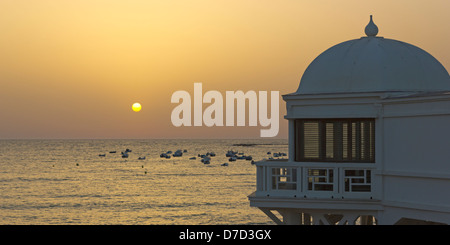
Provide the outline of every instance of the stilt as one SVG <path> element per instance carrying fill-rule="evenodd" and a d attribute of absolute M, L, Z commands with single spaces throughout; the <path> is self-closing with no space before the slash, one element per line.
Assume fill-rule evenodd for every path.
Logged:
<path fill-rule="evenodd" d="M 286 225 L 300 225 L 301 223 L 301 214 L 295 211 L 289 210 L 283 210 L 280 212 L 283 216 L 283 223 Z"/>
<path fill-rule="evenodd" d="M 283 223 L 279 218 L 272 213 L 270 209 L 265 208 L 261 208 L 259 209 L 263 212 L 270 218 L 278 225 L 282 225 Z"/>

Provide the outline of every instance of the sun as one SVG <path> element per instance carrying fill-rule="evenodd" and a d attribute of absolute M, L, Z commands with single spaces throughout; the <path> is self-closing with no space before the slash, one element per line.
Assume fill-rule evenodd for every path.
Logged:
<path fill-rule="evenodd" d="M 132 110 L 136 112 L 139 112 L 142 108 L 141 104 L 139 103 L 134 103 L 132 106 Z"/>

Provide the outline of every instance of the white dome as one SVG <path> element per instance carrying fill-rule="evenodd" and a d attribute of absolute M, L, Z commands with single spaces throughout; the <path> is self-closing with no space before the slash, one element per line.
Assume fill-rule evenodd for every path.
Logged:
<path fill-rule="evenodd" d="M 425 51 L 413 45 L 399 41 L 376 36 L 374 35 L 344 42 L 330 48 L 321 54 L 308 66 L 301 79 L 297 94 L 307 94 L 330 93 L 401 91 L 409 92 L 450 91 L 450 76 L 444 67 L 431 55 Z"/>

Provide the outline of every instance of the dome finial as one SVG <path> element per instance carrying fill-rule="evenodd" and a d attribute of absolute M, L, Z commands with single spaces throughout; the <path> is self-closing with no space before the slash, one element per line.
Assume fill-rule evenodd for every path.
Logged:
<path fill-rule="evenodd" d="M 372 17 L 372 15 L 370 15 L 370 20 L 366 27 L 365 28 L 365 34 L 370 37 L 372 37 L 376 36 L 378 32 L 378 28 L 374 23 Z"/>

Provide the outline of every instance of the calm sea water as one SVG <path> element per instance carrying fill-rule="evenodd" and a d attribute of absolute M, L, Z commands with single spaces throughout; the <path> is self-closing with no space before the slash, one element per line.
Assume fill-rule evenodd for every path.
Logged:
<path fill-rule="evenodd" d="M 256 190 L 255 166 L 246 160 L 228 161 L 225 152 L 232 149 L 252 156 L 255 161 L 268 157 L 267 152 L 287 152 L 287 140 L 0 140 L 0 224 L 143 224 L 178 224 L 182 225 L 197 224 L 273 224 L 271 220 L 257 208 L 250 207 L 247 196 Z M 160 153 L 179 149 L 187 150 L 182 157 L 160 158 Z M 209 165 L 202 164 L 197 154 L 216 153 Z M 128 148 L 132 150 L 127 159 L 122 158 L 120 153 Z M 238 146 L 234 144 L 257 144 L 252 146 Z M 197 160 L 188 160 L 192 156 L 197 156 Z M 229 166 L 220 166 L 227 161 Z M 145 160 L 137 159 L 146 156 Z M 106 154 L 105 158 L 98 155 Z"/>

